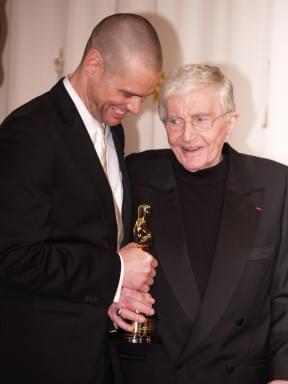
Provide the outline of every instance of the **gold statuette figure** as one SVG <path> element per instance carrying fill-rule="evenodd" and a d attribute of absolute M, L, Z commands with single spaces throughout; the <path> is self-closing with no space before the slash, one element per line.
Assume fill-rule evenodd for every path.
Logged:
<path fill-rule="evenodd" d="M 152 241 L 152 232 L 149 225 L 148 220 L 151 215 L 151 206 L 147 204 L 142 204 L 138 206 L 138 217 L 133 228 L 134 240 L 143 250 L 148 251 Z M 133 322 L 133 330 L 130 332 L 123 332 L 123 337 L 126 342 L 136 344 L 140 343 L 149 344 L 158 341 L 159 337 L 155 334 L 155 316 L 146 317 L 146 318 L 144 323 Z"/>

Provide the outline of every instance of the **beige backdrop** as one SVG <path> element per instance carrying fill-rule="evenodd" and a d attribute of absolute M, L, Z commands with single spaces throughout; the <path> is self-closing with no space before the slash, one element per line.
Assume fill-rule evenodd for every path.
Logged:
<path fill-rule="evenodd" d="M 282 0 L 104 0 L 0 0 L 1 29 L 0 48 L 0 121 L 14 108 L 51 87 L 61 75 L 71 72 L 79 61 L 85 43 L 92 28 L 100 19 L 114 12 L 135 12 L 146 16 L 154 25 L 159 33 L 164 48 L 165 72 L 179 65 L 192 62 L 206 62 L 219 64 L 233 81 L 240 120 L 232 135 L 230 142 L 238 150 L 272 158 L 288 164 L 288 153 L 286 146 L 288 135 L 287 121 L 288 57 L 287 52 L 288 30 L 287 16 L 288 12 L 288 1 Z M 127 141 L 126 152 L 163 147 L 167 146 L 165 132 L 159 121 L 156 110 L 156 104 L 151 100 L 147 100 L 140 117 L 128 117 L 125 123 Z"/>

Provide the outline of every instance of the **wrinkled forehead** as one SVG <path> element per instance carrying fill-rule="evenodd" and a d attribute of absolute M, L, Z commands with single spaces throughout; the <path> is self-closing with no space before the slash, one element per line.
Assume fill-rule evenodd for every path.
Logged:
<path fill-rule="evenodd" d="M 220 101 L 219 93 L 218 88 L 212 85 L 206 85 L 194 90 L 181 94 L 173 94 L 167 97 L 165 102 L 165 106 L 166 114 L 173 114 L 188 115 L 200 113 L 211 114 L 211 115 L 216 114 L 222 113 L 224 109 Z"/>

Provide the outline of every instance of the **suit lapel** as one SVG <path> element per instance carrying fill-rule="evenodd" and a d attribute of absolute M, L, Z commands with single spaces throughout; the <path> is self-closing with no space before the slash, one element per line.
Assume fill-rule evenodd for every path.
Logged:
<path fill-rule="evenodd" d="M 180 210 L 176 188 L 176 184 L 173 172 L 172 157 L 170 155 L 164 159 L 160 159 L 155 166 L 155 170 L 150 189 L 145 195 L 151 197 L 152 210 L 151 221 L 153 240 L 153 252 L 158 260 L 174 293 L 187 316 L 193 321 L 197 314 L 200 302 L 200 296 L 192 270 L 187 250 L 182 219 L 180 214 Z"/>
<path fill-rule="evenodd" d="M 215 325 L 220 319 L 229 303 L 240 278 L 246 262 L 252 250 L 257 232 L 259 221 L 261 214 L 255 207 L 261 206 L 264 198 L 264 189 L 255 189 L 250 173 L 241 155 L 230 149 L 231 160 L 224 202 L 223 213 L 216 251 L 213 265 L 206 292 L 199 316 L 196 323 L 191 332 L 188 342 L 186 346 L 185 353 L 191 353 L 209 333 Z"/>
<path fill-rule="evenodd" d="M 61 79 L 51 91 L 50 95 L 55 101 L 61 116 L 62 120 L 58 125 L 58 131 L 61 136 L 63 141 L 67 147 L 72 157 L 79 168 L 82 175 L 86 180 L 87 184 L 95 190 L 95 198 L 97 202 L 104 222 L 107 226 L 110 238 L 111 246 L 116 249 L 117 239 L 117 226 L 115 218 L 113 201 L 111 189 L 88 133 L 77 110 L 65 89 Z"/>

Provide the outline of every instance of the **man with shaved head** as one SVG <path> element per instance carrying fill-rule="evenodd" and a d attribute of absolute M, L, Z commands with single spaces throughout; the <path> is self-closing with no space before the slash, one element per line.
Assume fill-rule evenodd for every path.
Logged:
<path fill-rule="evenodd" d="M 87 43 L 81 62 L 74 72 L 58 82 L 51 90 L 20 107 L 6 118 L 0 128 L 0 341 L 0 382 L 11 384 L 23 382 L 31 384 L 99 384 L 112 382 L 108 342 L 109 321 L 107 315 L 108 306 L 115 300 L 135 310 L 135 320 L 142 321 L 144 316 L 136 314 L 136 309 L 144 315 L 153 314 L 153 300 L 148 292 L 156 273 L 157 261 L 148 253 L 137 247 L 135 243 L 127 243 L 131 226 L 130 217 L 130 198 L 127 174 L 123 158 L 124 136 L 121 121 L 128 112 L 137 114 L 145 98 L 154 92 L 162 73 L 162 52 L 158 36 L 150 23 L 139 15 L 122 13 L 108 16 L 95 27 Z"/>

